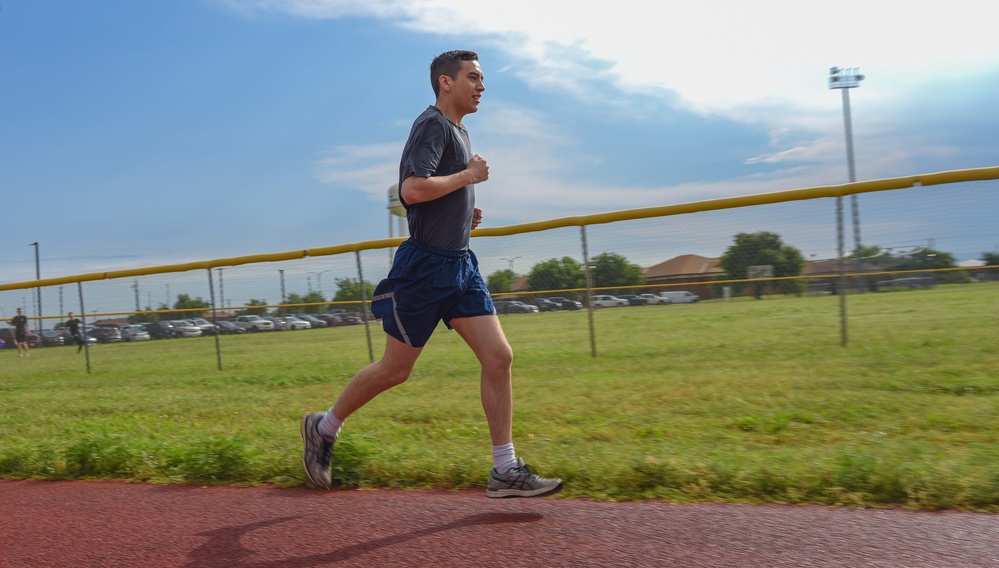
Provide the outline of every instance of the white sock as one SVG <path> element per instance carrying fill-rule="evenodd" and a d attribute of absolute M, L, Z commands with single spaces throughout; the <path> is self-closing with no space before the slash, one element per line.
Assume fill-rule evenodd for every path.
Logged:
<path fill-rule="evenodd" d="M 336 417 L 331 409 L 327 411 L 317 426 L 317 431 L 329 441 L 336 441 L 344 422 Z"/>
<path fill-rule="evenodd" d="M 493 446 L 492 450 L 494 465 L 494 469 L 500 474 L 505 473 L 517 464 L 513 442 L 498 446 Z"/>

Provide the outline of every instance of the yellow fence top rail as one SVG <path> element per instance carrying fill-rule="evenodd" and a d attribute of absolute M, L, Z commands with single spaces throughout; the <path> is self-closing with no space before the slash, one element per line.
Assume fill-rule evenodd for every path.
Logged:
<path fill-rule="evenodd" d="M 567 227 L 604 224 L 613 222 L 777 203 L 790 201 L 837 197 L 871 192 L 902 189 L 919 185 L 926 186 L 963 182 L 999 179 L 999 166 L 948 171 L 835 185 L 804 188 L 750 195 L 569 217 L 500 227 L 480 228 L 473 231 L 472 237 L 488 237 L 505 236 Z M 12 283 L 0 284 L 0 291 L 14 290 L 98 280 L 122 278 L 234 266 L 253 263 L 294 260 L 310 256 L 323 256 L 395 247 L 399 246 L 407 238 L 399 237 L 284 252 L 268 253 L 141 268 L 119 270 Z"/>

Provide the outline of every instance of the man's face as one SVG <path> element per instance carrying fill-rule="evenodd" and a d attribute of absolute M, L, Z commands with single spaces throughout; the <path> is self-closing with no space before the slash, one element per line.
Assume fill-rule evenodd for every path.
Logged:
<path fill-rule="evenodd" d="M 456 77 L 452 82 L 451 97 L 458 108 L 464 114 L 470 114 L 477 111 L 481 95 L 485 88 L 483 83 L 484 77 L 478 61 L 462 61 L 462 66 Z"/>

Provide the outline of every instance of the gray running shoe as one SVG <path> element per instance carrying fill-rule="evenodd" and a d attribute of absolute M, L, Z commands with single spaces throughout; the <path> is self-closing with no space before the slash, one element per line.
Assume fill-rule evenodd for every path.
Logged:
<path fill-rule="evenodd" d="M 534 473 L 528 466 L 524 464 L 523 459 L 518 458 L 517 465 L 503 474 L 499 474 L 495 469 L 491 469 L 487 492 L 487 497 L 492 498 L 525 497 L 536 497 L 552 495 L 562 490 L 564 482 L 559 478 L 543 478 Z"/>
<path fill-rule="evenodd" d="M 325 413 L 311 413 L 305 415 L 301 421 L 301 433 L 304 443 L 304 447 L 302 455 L 302 463 L 307 476 L 314 485 L 321 488 L 329 489 L 332 483 L 331 462 L 333 451 L 333 444 L 325 439 L 317 430 L 318 423 L 323 417 Z"/>

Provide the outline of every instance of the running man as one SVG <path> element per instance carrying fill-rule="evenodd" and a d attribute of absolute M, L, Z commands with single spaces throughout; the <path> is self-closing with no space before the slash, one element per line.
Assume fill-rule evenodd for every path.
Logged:
<path fill-rule="evenodd" d="M 69 312 L 68 317 L 69 318 L 66 325 L 73 339 L 78 344 L 78 353 L 83 349 L 85 342 L 82 336 L 80 328 L 82 321 L 74 316 L 74 312 Z"/>
<path fill-rule="evenodd" d="M 306 414 L 300 424 L 304 442 L 303 467 L 314 485 L 330 489 L 333 448 L 345 420 L 377 395 L 406 381 L 439 321 L 456 331 L 472 350 L 481 365 L 481 397 L 491 437 L 493 462 L 487 489 L 487 497 L 536 497 L 554 494 L 562 489 L 562 479 L 539 477 L 516 456 L 512 438 L 512 350 L 501 327 L 488 289 L 479 271 L 476 257 L 469 248 L 470 232 L 481 223 L 482 213 L 475 205 L 474 186 L 490 177 L 488 164 L 481 156 L 472 154 L 468 133 L 461 120 L 477 110 L 484 90 L 483 75 L 476 52 L 455 50 L 439 54 L 430 65 L 430 78 L 436 101 L 415 120 L 402 154 L 399 179 L 400 198 L 406 209 L 411 237 L 398 248 L 388 277 L 376 286 L 371 311 L 382 320 L 387 337 L 383 358 L 356 373 L 329 411 Z"/>
<path fill-rule="evenodd" d="M 15 342 L 18 352 L 18 357 L 29 357 L 29 345 L 27 339 L 27 318 L 22 313 L 22 308 L 17 308 L 17 315 L 8 322 L 15 328 Z"/>

